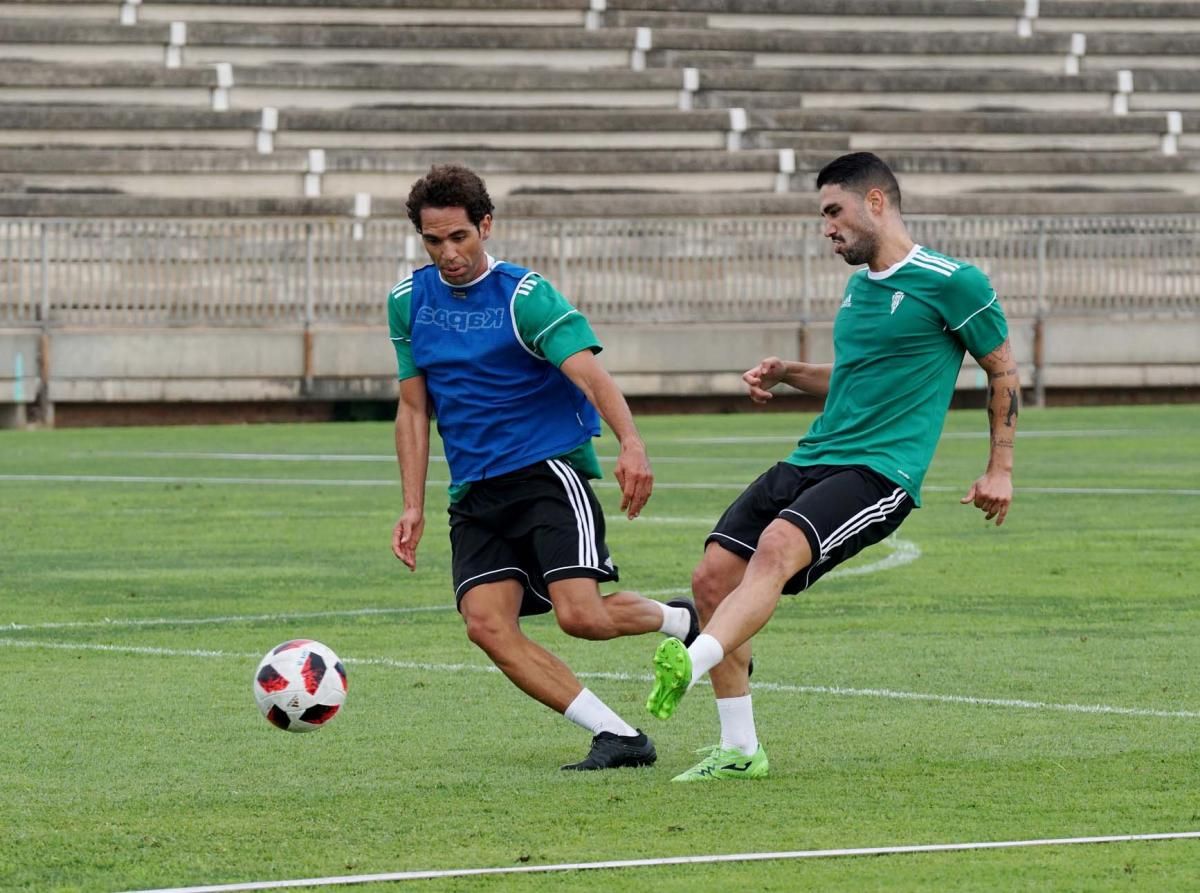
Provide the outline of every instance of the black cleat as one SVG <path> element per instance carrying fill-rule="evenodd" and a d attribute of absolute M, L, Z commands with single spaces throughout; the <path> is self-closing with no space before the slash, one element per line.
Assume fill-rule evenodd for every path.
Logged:
<path fill-rule="evenodd" d="M 668 601 L 667 605 L 671 607 L 681 607 L 687 610 L 691 618 L 688 632 L 683 639 L 684 646 L 690 646 L 701 632 L 699 615 L 691 598 L 682 597 Z"/>
<path fill-rule="evenodd" d="M 643 731 L 637 730 L 638 734 L 633 736 L 619 736 L 610 732 L 601 732 L 593 737 L 589 753 L 585 759 L 580 762 L 561 766 L 562 770 L 588 771 L 626 767 L 648 766 L 655 763 L 657 756 L 653 743 Z"/>

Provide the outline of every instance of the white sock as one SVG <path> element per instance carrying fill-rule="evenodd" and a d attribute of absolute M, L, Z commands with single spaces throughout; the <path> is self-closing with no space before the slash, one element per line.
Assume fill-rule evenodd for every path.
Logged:
<path fill-rule="evenodd" d="M 604 732 L 609 732 L 621 736 L 634 736 L 638 734 L 636 729 L 630 726 L 588 689 L 584 688 L 571 703 L 564 713 L 565 718 L 590 731 L 594 735 Z"/>
<path fill-rule="evenodd" d="M 735 748 L 744 755 L 751 756 L 757 751 L 759 745 L 756 732 L 750 695 L 721 699 L 716 700 L 721 726 L 721 748 Z"/>
<path fill-rule="evenodd" d="M 719 641 L 707 634 L 701 633 L 688 649 L 692 664 L 692 680 L 689 687 L 695 684 L 697 680 L 724 659 L 724 651 Z"/>
<path fill-rule="evenodd" d="M 684 607 L 671 606 L 660 602 L 656 602 L 663 612 L 663 621 L 659 631 L 664 633 L 668 636 L 672 636 L 681 640 L 685 639 L 690 630 L 691 622 L 691 615 Z"/>

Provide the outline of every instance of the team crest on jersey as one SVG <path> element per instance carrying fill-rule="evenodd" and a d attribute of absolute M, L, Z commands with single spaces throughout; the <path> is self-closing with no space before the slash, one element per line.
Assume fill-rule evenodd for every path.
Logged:
<path fill-rule="evenodd" d="M 842 308 L 852 307 L 852 292 L 847 292 L 840 306 Z"/>
<path fill-rule="evenodd" d="M 893 315 L 905 297 L 905 294 L 901 291 L 896 291 L 892 294 L 891 301 L 891 312 Z"/>

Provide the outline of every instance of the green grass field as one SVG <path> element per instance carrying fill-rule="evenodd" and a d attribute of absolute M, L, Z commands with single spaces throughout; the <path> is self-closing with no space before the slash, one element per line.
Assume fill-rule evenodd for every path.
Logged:
<path fill-rule="evenodd" d="M 762 782 L 684 786 L 669 781 L 718 736 L 711 691 L 698 686 L 667 723 L 643 711 L 656 635 L 595 644 L 565 637 L 547 616 L 528 622 L 530 633 L 563 656 L 599 695 L 656 739 L 660 761 L 653 769 L 581 774 L 557 771 L 587 751 L 587 734 L 518 693 L 466 639 L 452 604 L 444 514 L 445 464 L 431 466 L 430 521 L 414 575 L 390 556 L 390 532 L 401 501 L 387 423 L 0 432 L 0 646 L 4 721 L 0 767 L 0 889 L 109 891 L 363 874 L 789 851 L 1184 832 L 1200 829 L 1200 583 L 1200 406 L 1048 410 L 1021 414 L 1016 499 L 1007 523 L 997 530 L 957 501 L 986 461 L 984 411 L 953 412 L 926 486 L 925 504 L 898 532 L 804 595 L 786 600 L 756 643 L 755 710 L 773 774 Z M 401 889 L 561 891 L 1025 890 L 1196 889 L 1200 839 L 794 860 L 749 861 L 405 881 Z M 611 479 L 597 490 L 610 513 L 609 542 L 625 585 L 666 598 L 684 590 L 710 524 L 746 482 L 786 452 L 810 418 L 773 414 L 641 418 L 659 483 L 643 520 L 621 521 Z M 317 734 L 291 735 L 268 726 L 254 706 L 249 682 L 260 654 L 291 636 L 319 638 L 341 654 L 351 677 L 344 713 Z"/>

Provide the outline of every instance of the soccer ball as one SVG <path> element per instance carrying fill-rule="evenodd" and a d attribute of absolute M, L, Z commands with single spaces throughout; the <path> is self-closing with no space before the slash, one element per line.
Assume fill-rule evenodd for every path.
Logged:
<path fill-rule="evenodd" d="M 347 677 L 341 661 L 331 649 L 317 641 L 306 639 L 294 639 L 282 643 L 266 654 L 256 669 L 253 685 L 255 699 L 260 710 L 269 722 L 282 729 L 293 732 L 305 732 L 319 729 L 337 714 L 346 697 Z"/>

